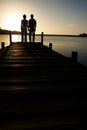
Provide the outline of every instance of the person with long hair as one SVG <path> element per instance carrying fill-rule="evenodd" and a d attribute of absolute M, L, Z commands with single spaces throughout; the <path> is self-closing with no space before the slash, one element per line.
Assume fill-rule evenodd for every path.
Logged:
<path fill-rule="evenodd" d="M 23 18 L 21 21 L 21 30 L 22 38 L 22 42 L 27 42 L 27 31 L 28 21 L 26 19 L 26 15 L 24 13 Z"/>

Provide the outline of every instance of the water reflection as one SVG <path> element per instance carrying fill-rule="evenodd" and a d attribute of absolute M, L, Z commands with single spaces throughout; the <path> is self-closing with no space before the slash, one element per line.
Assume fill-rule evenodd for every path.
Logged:
<path fill-rule="evenodd" d="M 17 42 L 19 38 L 19 36 L 17 35 L 12 35 L 12 42 Z"/>
<path fill-rule="evenodd" d="M 84 65 L 86 65 L 87 67 L 87 38 L 75 37 L 62 37 L 58 36 L 48 37 L 46 36 L 44 39 L 45 42 L 44 43 L 49 46 L 49 42 L 53 43 L 53 49 L 57 52 L 62 54 L 68 57 L 72 57 L 71 56 L 72 51 L 74 51 L 78 52 L 78 61 Z"/>
<path fill-rule="evenodd" d="M 7 46 L 10 44 L 9 39 L 9 35 L 0 35 L 0 43 L 2 42 L 3 42 L 7 43 L 4 45 Z M 1 48 L 1 44 L 0 44 L 0 48 Z"/>
<path fill-rule="evenodd" d="M 78 53 L 78 61 L 83 64 L 87 66 L 87 38 L 75 37 L 68 37 L 52 36 L 45 36 L 44 39 L 44 45 L 49 46 L 49 43 L 52 43 L 53 45 L 53 49 L 58 52 L 68 57 L 72 57 L 71 56 L 72 51 L 77 51 Z M 4 46 L 8 46 L 9 44 L 9 35 L 0 35 L 0 43 L 2 42 L 4 42 L 7 44 Z M 12 41 L 14 42 L 21 41 L 21 35 L 12 35 Z M 36 36 L 35 38 L 35 42 L 39 42 L 41 41 L 41 37 L 40 36 Z M 29 36 L 27 36 L 27 40 L 29 43 Z M 0 44 L 0 48 L 1 48 L 1 44 Z"/>

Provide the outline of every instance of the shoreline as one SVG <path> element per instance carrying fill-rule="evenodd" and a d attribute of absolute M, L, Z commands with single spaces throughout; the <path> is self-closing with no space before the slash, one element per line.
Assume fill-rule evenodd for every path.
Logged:
<path fill-rule="evenodd" d="M 43 36 L 51 36 L 49 37 L 53 36 L 52 37 L 56 36 L 65 37 L 81 37 L 78 35 L 64 35 L 58 34 L 60 35 L 54 34 L 43 34 Z M 10 34 L 17 35 L 21 35 L 21 32 L 11 32 L 12 33 Z M 6 32 L 8 33 L 0 33 L 0 35 L 9 35 L 10 33 L 10 32 Z M 41 36 L 41 34 L 34 34 L 37 36 Z M 29 35 L 28 32 L 27 35 Z"/>
<path fill-rule="evenodd" d="M 17 35 L 15 34 L 20 35 L 21 35 L 21 32 L 19 31 L 14 31 L 8 30 L 0 29 L 0 35 L 9 35 L 10 33 L 14 35 Z M 43 33 L 44 36 L 55 36 L 68 37 L 84 37 L 84 36 L 77 34 L 79 35 L 72 35 L 66 34 L 68 35 L 64 34 L 47 34 Z M 36 36 L 41 36 L 41 34 L 36 34 Z M 29 33 L 26 34 L 29 35 Z"/>

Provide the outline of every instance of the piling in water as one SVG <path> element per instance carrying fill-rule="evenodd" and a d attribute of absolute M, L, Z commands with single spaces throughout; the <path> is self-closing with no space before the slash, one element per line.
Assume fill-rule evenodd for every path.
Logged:
<path fill-rule="evenodd" d="M 76 62 L 78 61 L 78 52 L 74 51 L 72 53 L 72 60 Z"/>
<path fill-rule="evenodd" d="M 41 42 L 43 46 L 43 31 L 41 34 Z"/>
<path fill-rule="evenodd" d="M 1 44 L 1 48 L 2 50 L 5 46 L 5 42 L 2 42 Z"/>
<path fill-rule="evenodd" d="M 52 49 L 52 43 L 49 43 L 49 48 Z"/>

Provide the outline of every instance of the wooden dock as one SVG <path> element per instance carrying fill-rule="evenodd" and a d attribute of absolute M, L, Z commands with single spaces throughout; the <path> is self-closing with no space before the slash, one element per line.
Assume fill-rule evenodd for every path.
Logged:
<path fill-rule="evenodd" d="M 67 58 L 57 53 L 50 48 L 45 46 L 40 43 L 22 43 L 18 42 L 16 43 L 11 43 L 11 45 L 7 47 L 2 48 L 0 51 L 0 120 L 0 130 L 8 130 L 6 129 L 13 130 L 20 130 L 47 129 L 52 130 L 57 129 L 61 130 L 70 129 L 79 129 L 79 130 L 85 126 L 81 124 L 85 122 L 84 118 L 85 120 L 86 105 L 87 105 L 86 101 L 87 95 L 86 97 L 87 75 L 87 68 L 79 63 L 74 61 L 70 58 Z M 80 118 L 83 117 L 82 121 Z"/>

